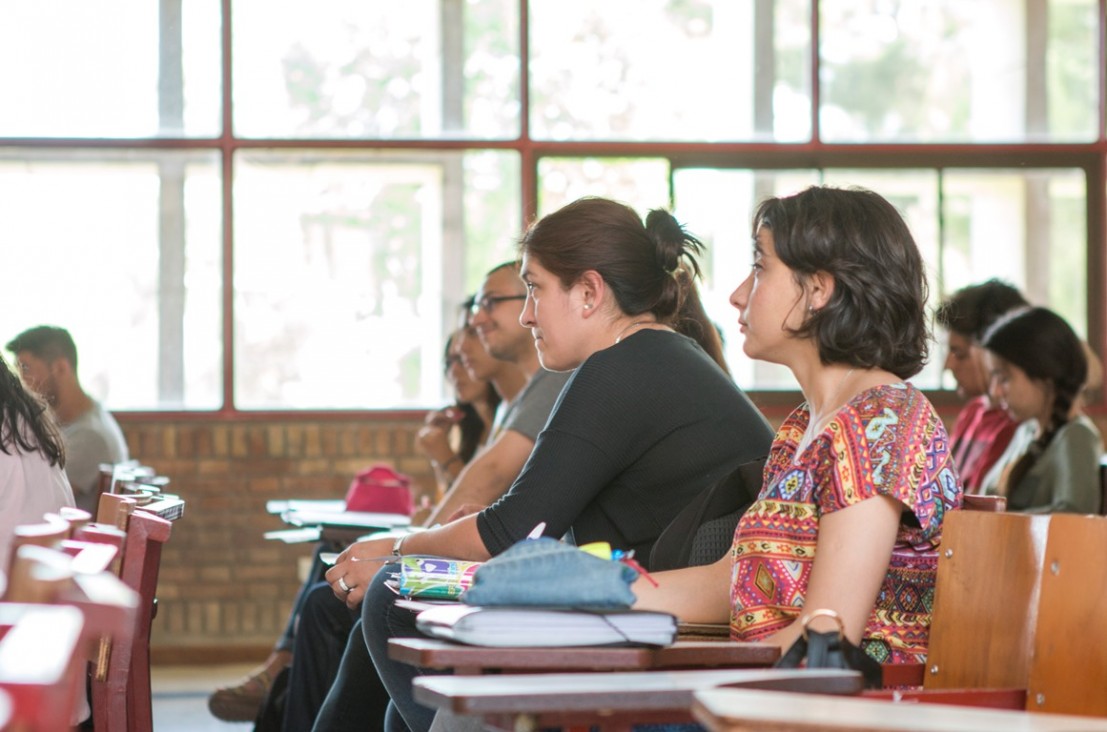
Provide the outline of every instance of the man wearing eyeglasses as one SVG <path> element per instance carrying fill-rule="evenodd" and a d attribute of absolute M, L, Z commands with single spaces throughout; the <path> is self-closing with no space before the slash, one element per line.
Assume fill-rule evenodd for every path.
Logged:
<path fill-rule="evenodd" d="M 515 262 L 499 265 L 488 273 L 473 301 L 468 320 L 488 353 L 498 359 L 515 363 L 528 377 L 528 382 L 517 396 L 500 407 L 488 445 L 478 453 L 462 471 L 428 520 L 428 524 L 451 520 L 489 505 L 503 495 L 518 476 L 551 412 L 555 402 L 570 374 L 549 372 L 540 367 L 530 332 L 518 320 L 527 296 Z"/>

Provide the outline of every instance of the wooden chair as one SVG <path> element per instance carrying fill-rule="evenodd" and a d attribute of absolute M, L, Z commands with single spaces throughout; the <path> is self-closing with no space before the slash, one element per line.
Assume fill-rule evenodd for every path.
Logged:
<path fill-rule="evenodd" d="M 152 728 L 149 643 L 152 620 L 156 613 L 156 591 L 162 547 L 171 534 L 172 522 L 142 510 L 135 510 L 135 502 L 128 497 L 107 493 L 102 495 L 98 518 L 112 522 L 125 533 L 120 576 L 126 586 L 138 593 L 139 601 L 134 621 L 134 632 L 122 642 L 114 642 L 107 656 L 107 661 L 94 676 L 92 685 L 94 725 L 99 730 L 114 730 L 144 731 Z"/>
<path fill-rule="evenodd" d="M 85 626 L 82 612 L 75 607 L 39 605 L 0 604 L 0 689 L 8 702 L 8 723 L 3 729 L 53 732 L 70 729 L 77 710 L 77 694 L 83 692 L 83 671 L 86 658 L 83 643 Z"/>
<path fill-rule="evenodd" d="M 0 630 L 6 631 L 0 649 L 0 689 L 4 689 L 12 700 L 12 730 L 68 730 L 79 708 L 84 706 L 86 664 L 95 643 L 104 633 L 121 640 L 133 630 L 133 622 L 138 596 L 106 569 L 116 549 L 107 545 L 69 541 L 67 553 L 30 544 L 20 547 L 13 558 L 11 582 L 0 608 Z"/>

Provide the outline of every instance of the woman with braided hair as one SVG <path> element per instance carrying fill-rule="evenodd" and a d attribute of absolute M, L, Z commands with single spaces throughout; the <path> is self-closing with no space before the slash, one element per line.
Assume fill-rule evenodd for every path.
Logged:
<path fill-rule="evenodd" d="M 1007 496 L 1009 510 L 1036 513 L 1068 512 L 1097 514 L 1100 509 L 1099 462 L 1104 446 L 1096 426 L 1081 411 L 1079 397 L 1087 379 L 1088 365 L 1082 342 L 1065 320 L 1046 308 L 1034 307 L 1014 312 L 991 327 L 983 339 L 991 379 L 990 393 L 1020 424 L 1008 450 L 1000 460 L 993 481 L 999 494 Z"/>

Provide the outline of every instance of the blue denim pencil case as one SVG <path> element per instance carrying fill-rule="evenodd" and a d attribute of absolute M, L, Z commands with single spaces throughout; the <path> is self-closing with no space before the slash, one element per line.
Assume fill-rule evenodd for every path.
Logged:
<path fill-rule="evenodd" d="M 481 565 L 473 577 L 471 586 L 461 595 L 461 601 L 471 605 L 493 606 L 500 605 L 613 609 L 630 607 L 636 599 L 629 586 L 638 576 L 638 572 L 623 562 L 601 559 L 550 537 L 520 541 L 499 555 Z"/>

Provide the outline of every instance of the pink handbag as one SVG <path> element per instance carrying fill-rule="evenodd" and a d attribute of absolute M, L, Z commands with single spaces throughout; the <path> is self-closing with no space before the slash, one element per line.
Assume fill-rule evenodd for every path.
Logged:
<path fill-rule="evenodd" d="M 351 483 L 346 496 L 346 510 L 351 511 L 398 514 L 411 516 L 415 508 L 410 487 L 411 480 L 409 476 L 398 473 L 386 464 L 377 464 L 358 473 Z"/>

